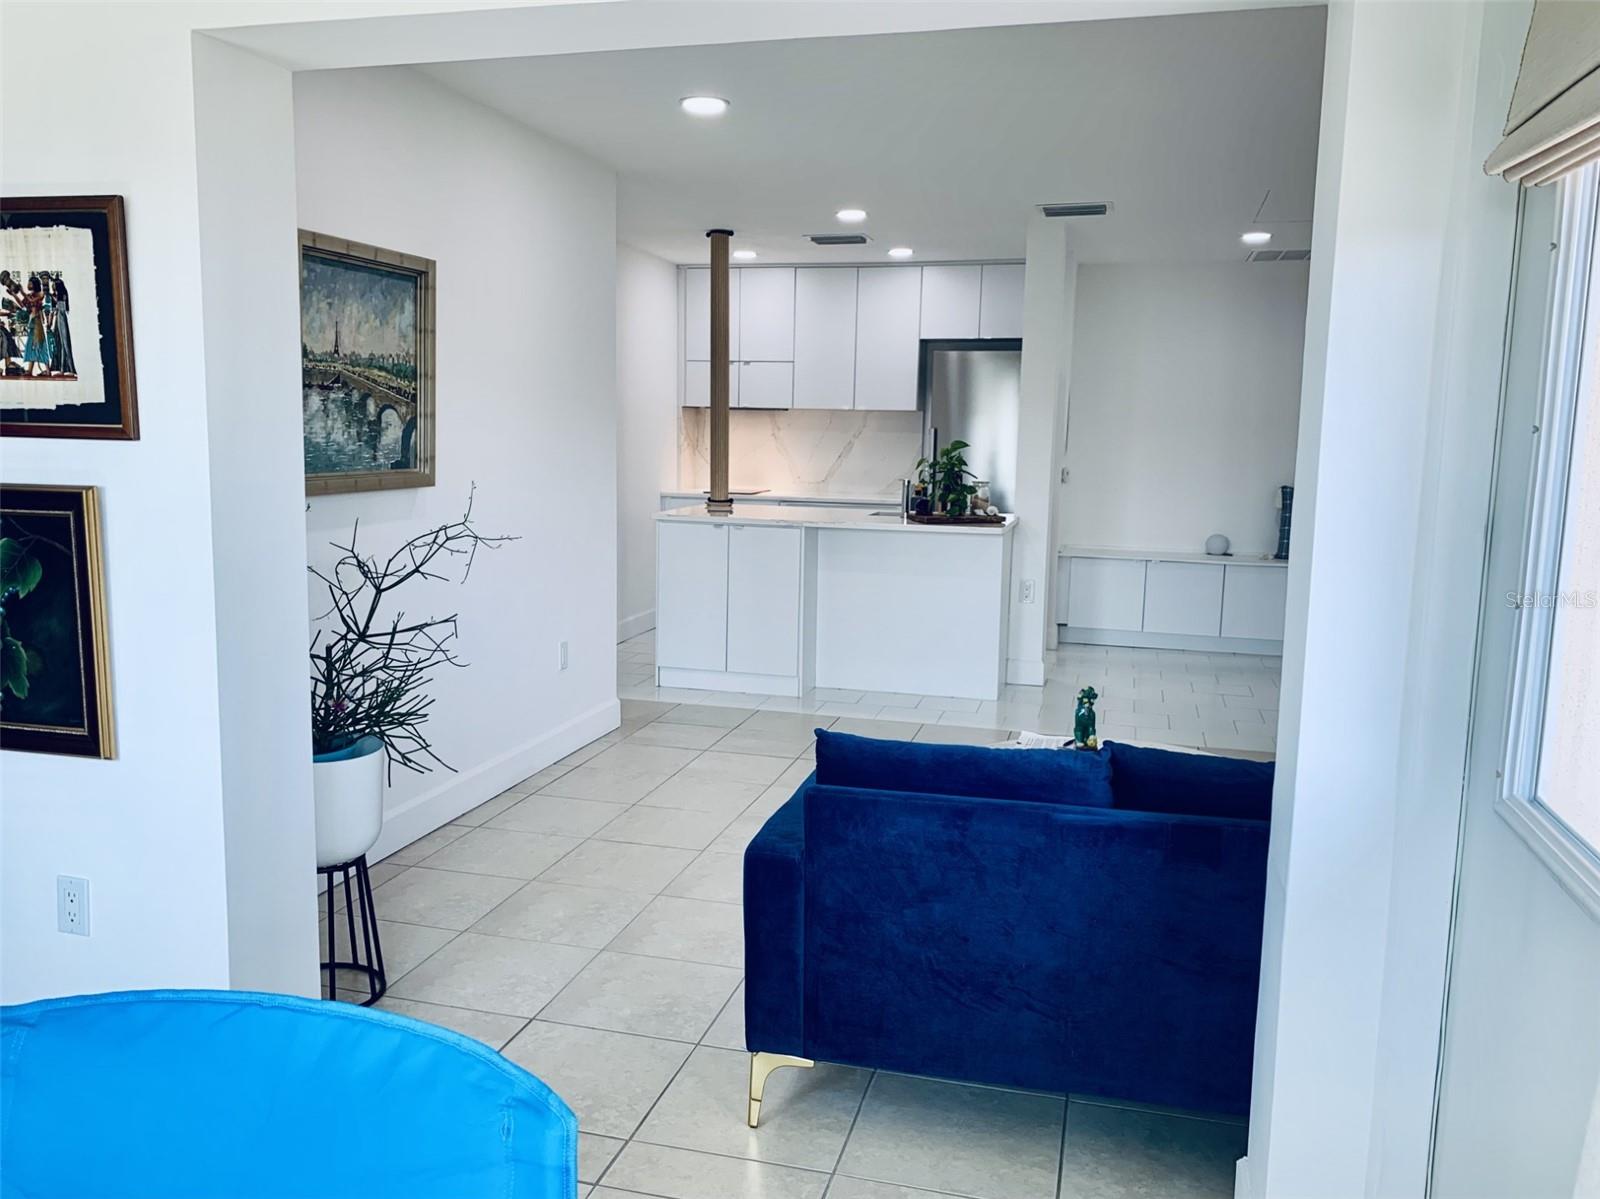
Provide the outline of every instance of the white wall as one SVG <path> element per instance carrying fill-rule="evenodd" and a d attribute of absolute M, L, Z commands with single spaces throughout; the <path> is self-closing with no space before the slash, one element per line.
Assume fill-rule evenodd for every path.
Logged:
<path fill-rule="evenodd" d="M 7 752 L 0 759 L 0 998 L 7 1002 L 81 991 L 157 985 L 228 986 L 229 974 L 210 491 L 190 39 L 159 16 L 112 7 L 7 5 L 0 9 L 0 192 L 8 196 L 111 193 L 124 194 L 142 437 L 138 442 L 9 439 L 0 446 L 6 483 L 90 484 L 101 488 L 117 757 L 106 762 Z M 62 873 L 90 880 L 91 937 L 56 932 L 55 878 Z M 43 120 L 39 96 L 58 95 L 55 120 Z M 41 45 L 75 45 L 70 55 L 39 53 Z"/>
<path fill-rule="evenodd" d="M 1080 269 L 1066 441 L 1067 481 L 1061 485 L 1060 540 L 1062 544 L 1198 552 L 1211 532 L 1229 536 L 1236 554 L 1272 553 L 1276 549 L 1278 487 L 1294 481 L 1308 272 L 1305 264 L 1235 262 L 1177 265 L 1084 265 Z"/>
<path fill-rule="evenodd" d="M 439 754 L 462 773 L 395 774 L 379 853 L 427 832 L 615 725 L 616 521 L 615 177 L 609 170 L 403 67 L 300 74 L 295 79 L 296 173 L 301 227 L 437 260 L 437 482 L 434 488 L 312 498 L 305 522 L 309 555 L 327 565 L 359 516 L 361 545 L 375 552 L 460 515 L 475 482 L 474 523 L 485 534 L 512 534 L 521 539 L 479 555 L 468 584 L 423 584 L 402 599 L 409 614 L 459 612 L 462 670 L 440 669 L 430 690 L 437 700 L 427 730 Z M 558 643 L 569 641 L 569 669 L 558 671 Z M 312 587 L 313 614 L 327 607 Z"/>
<path fill-rule="evenodd" d="M 616 325 L 618 568 L 617 589 L 618 641 L 654 628 L 655 622 L 655 514 L 661 491 L 676 487 L 677 453 L 678 289 L 675 265 L 625 244 L 617 245 Z"/>

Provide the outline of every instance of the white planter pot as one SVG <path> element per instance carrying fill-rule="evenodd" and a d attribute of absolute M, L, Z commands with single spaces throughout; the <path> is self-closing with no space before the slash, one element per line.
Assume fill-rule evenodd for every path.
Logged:
<path fill-rule="evenodd" d="M 369 736 L 340 751 L 313 756 L 315 809 L 316 855 L 318 868 L 340 864 L 365 854 L 377 840 L 382 828 L 385 756 L 382 739 Z"/>

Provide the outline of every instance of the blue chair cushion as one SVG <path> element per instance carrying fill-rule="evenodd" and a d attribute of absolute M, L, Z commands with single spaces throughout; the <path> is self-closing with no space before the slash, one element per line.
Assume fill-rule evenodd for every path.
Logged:
<path fill-rule="evenodd" d="M 1048 749 L 1000 750 L 988 747 L 935 744 L 861 737 L 818 729 L 816 780 L 819 785 L 880 791 L 1028 801 L 1104 808 L 1113 806 L 1112 761 L 1103 753 Z"/>
<path fill-rule="evenodd" d="M 1270 819 L 1275 764 L 1218 756 L 1172 751 L 1108 742 L 1105 747 L 1115 780 L 1115 806 L 1120 809 L 1169 814 L 1223 817 L 1265 821 Z"/>
<path fill-rule="evenodd" d="M 577 1123 L 569 1108 L 541 1081 L 491 1049 L 456 1033 L 386 1012 L 288 996 L 246 992 L 152 991 L 75 996 L 0 1009 L 0 1198 L 80 1197 L 99 1199 L 308 1199 L 350 1191 L 428 1199 L 493 1196 L 497 1199 L 570 1199 L 576 1192 Z"/>

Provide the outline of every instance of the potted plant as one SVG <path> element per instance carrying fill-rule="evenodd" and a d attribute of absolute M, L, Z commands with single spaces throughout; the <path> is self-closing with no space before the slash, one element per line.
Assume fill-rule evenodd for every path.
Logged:
<path fill-rule="evenodd" d="M 938 451 L 932 460 L 924 458 L 917 462 L 918 479 L 931 499 L 933 511 L 959 517 L 967 513 L 971 498 L 978 488 L 967 479 L 976 477 L 968 470 L 963 452 L 970 444 L 957 438 Z"/>
<path fill-rule="evenodd" d="M 457 564 L 465 583 L 479 547 L 495 548 L 510 538 L 481 536 L 473 526 L 471 495 L 463 518 L 412 537 L 382 561 L 357 550 L 359 521 L 331 567 L 307 569 L 326 589 L 330 604 L 310 645 L 312 737 L 318 867 L 344 863 L 368 851 L 381 831 L 384 777 L 396 766 L 424 774 L 436 765 L 453 769 L 436 754 L 423 729 L 433 702 L 426 689 L 436 666 L 464 666 L 454 653 L 457 615 L 409 621 L 402 610 L 392 610 L 392 594 L 413 579 L 443 580 Z"/>

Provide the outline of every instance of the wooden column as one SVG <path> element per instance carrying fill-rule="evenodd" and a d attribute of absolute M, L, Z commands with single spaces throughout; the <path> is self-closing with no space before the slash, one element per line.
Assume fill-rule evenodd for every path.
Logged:
<path fill-rule="evenodd" d="M 707 507 L 709 513 L 727 515 L 733 511 L 729 492 L 730 311 L 729 306 L 729 242 L 732 230 L 714 229 L 707 232 L 710 243 L 710 392 L 709 426 L 710 436 L 710 477 Z"/>

